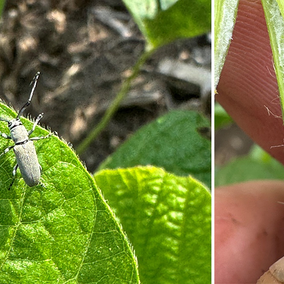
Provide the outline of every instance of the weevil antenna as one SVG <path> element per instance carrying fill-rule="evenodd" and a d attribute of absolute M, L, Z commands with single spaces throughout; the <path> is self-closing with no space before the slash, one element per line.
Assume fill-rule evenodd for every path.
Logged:
<path fill-rule="evenodd" d="M 31 84 L 33 84 L 32 90 L 31 91 L 30 96 L 28 100 L 23 106 L 20 110 L 17 116 L 17 119 L 22 115 L 25 110 L 30 104 L 36 87 L 38 81 L 39 75 L 40 77 L 40 72 L 37 72 L 32 81 L 31 80 Z"/>

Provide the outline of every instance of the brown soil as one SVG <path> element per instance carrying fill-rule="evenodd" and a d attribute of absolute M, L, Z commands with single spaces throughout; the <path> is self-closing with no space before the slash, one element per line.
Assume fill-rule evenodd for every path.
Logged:
<path fill-rule="evenodd" d="M 37 71 L 41 73 L 35 96 L 28 112 L 33 118 L 43 111 L 44 115 L 41 124 L 47 126 L 76 147 L 92 128 L 96 125 L 119 90 L 121 84 L 144 49 L 145 42 L 143 37 L 121 1 L 115 0 L 94 1 L 86 0 L 51 1 L 45 0 L 28 0 L 22 1 L 8 0 L 2 18 L 0 29 L 0 98 L 18 110 L 27 99 L 30 91 L 30 82 Z M 157 72 L 157 65 L 166 58 L 181 62 L 195 65 L 210 70 L 210 39 L 205 35 L 191 40 L 181 40 L 162 48 L 151 57 L 133 84 L 132 91 L 108 126 L 81 156 L 90 171 L 94 171 L 96 167 L 128 137 L 143 125 L 172 109 L 178 108 L 197 109 L 210 116 L 210 97 L 208 92 L 201 97 L 200 85 Z"/>

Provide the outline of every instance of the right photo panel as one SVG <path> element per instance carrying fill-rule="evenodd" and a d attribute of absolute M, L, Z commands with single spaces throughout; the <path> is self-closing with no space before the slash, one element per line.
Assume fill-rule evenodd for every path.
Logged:
<path fill-rule="evenodd" d="M 284 283 L 284 142 L 283 112 L 284 104 L 284 1 L 270 0 L 265 1 L 255 0 L 215 0 L 214 7 L 214 76 L 215 98 L 215 272 L 215 284 L 249 283 Z"/>

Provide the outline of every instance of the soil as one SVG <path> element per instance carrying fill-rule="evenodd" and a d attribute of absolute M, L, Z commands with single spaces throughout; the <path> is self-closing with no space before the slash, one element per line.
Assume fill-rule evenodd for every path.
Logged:
<path fill-rule="evenodd" d="M 131 69 L 145 48 L 145 40 L 122 2 L 117 0 L 92 1 L 88 0 L 49 1 L 45 0 L 7 0 L 0 27 L 0 98 L 17 110 L 25 103 L 30 92 L 30 82 L 37 71 L 41 72 L 35 95 L 28 112 L 33 118 L 43 111 L 44 115 L 41 123 L 72 144 L 75 149 L 97 123 L 118 92 L 122 83 L 129 74 Z M 159 64 L 168 58 L 175 62 L 197 67 L 204 72 L 210 72 L 211 60 L 211 44 L 209 35 L 204 35 L 196 38 L 180 40 L 161 48 L 149 59 L 132 85 L 131 91 L 107 127 L 80 157 L 91 172 L 126 139 L 140 127 L 172 109 L 198 109 L 210 118 L 210 91 L 194 80 L 184 80 L 173 74 L 159 72 Z"/>
<path fill-rule="evenodd" d="M 247 155 L 250 151 L 254 143 L 234 122 L 226 127 L 216 131 L 215 136 L 215 167 L 223 166 L 238 157 Z"/>

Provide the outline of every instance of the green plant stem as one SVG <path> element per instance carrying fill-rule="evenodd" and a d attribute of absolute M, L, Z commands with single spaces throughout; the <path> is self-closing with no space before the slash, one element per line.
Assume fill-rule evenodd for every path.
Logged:
<path fill-rule="evenodd" d="M 3 0 L 0 0 L 0 18 L 2 16 L 3 10 L 5 6 L 5 2 L 7 1 Z"/>
<path fill-rule="evenodd" d="M 106 126 L 117 110 L 119 108 L 120 104 L 127 94 L 130 88 L 132 80 L 136 78 L 139 73 L 141 67 L 153 52 L 154 48 L 149 51 L 145 51 L 140 57 L 134 66 L 133 66 L 131 75 L 125 80 L 122 86 L 120 91 L 110 106 L 107 110 L 99 123 L 91 130 L 89 134 L 79 145 L 76 150 L 78 154 L 79 154 L 83 153 L 90 144 Z"/>

